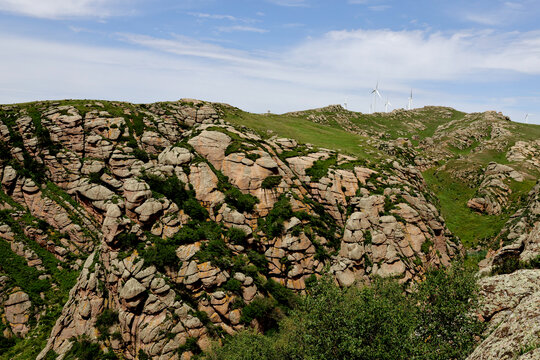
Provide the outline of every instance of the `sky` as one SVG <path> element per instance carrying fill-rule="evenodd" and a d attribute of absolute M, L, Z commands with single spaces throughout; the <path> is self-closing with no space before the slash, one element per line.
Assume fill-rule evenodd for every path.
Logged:
<path fill-rule="evenodd" d="M 537 0 L 452 0 L 190 0 L 0 0 L 0 103 L 66 99 L 93 99 L 118 100 L 143 103 L 191 98 L 227 103 L 249 111 L 278 113 L 346 103 L 349 110 L 368 112 L 373 105 L 372 89 L 377 85 L 382 97 L 375 105 L 376 111 L 383 111 L 385 101 L 390 103 L 390 109 L 406 107 L 412 89 L 414 107 L 433 105 L 449 106 L 465 112 L 500 111 L 515 121 L 525 121 L 540 124 L 540 5 Z"/>

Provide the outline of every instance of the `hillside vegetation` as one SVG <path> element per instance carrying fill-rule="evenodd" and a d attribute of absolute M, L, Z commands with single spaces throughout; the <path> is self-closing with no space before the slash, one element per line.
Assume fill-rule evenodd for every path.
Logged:
<path fill-rule="evenodd" d="M 88 100 L 49 101 L 0 106 L 0 359 L 74 359 L 305 358 L 415 358 L 420 359 L 465 358 L 482 339 L 482 322 L 494 318 L 475 315 L 482 310 L 472 271 L 481 270 L 501 275 L 538 268 L 536 255 L 537 181 L 540 171 L 540 126 L 513 123 L 500 113 L 467 114 L 439 106 L 364 115 L 335 106 L 283 114 L 252 114 L 228 105 L 185 99 L 175 102 L 144 104 Z M 361 340 L 371 333 L 371 342 Z"/>

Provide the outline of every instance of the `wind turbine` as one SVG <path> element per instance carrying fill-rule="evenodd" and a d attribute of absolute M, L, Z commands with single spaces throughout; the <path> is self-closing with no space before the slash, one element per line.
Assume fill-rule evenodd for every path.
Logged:
<path fill-rule="evenodd" d="M 526 113 L 525 116 L 524 120 L 526 124 L 528 124 L 528 120 L 531 114 L 532 116 L 533 114 Z"/>
<path fill-rule="evenodd" d="M 373 108 L 374 113 L 376 110 L 376 104 L 377 96 L 382 99 L 381 95 L 378 89 L 378 81 L 376 85 L 376 87 L 371 91 L 371 95 L 372 93 L 374 97 Z"/>
<path fill-rule="evenodd" d="M 347 98 L 346 97 L 344 103 L 344 107 L 347 111 Z"/>
<path fill-rule="evenodd" d="M 413 95 L 412 90 L 411 88 L 410 96 L 408 100 L 408 105 L 407 109 L 410 110 L 412 109 L 413 99 Z"/>
<path fill-rule="evenodd" d="M 386 97 L 385 110 L 386 113 L 388 113 L 388 106 L 391 106 L 392 105 L 389 101 L 388 97 Z"/>

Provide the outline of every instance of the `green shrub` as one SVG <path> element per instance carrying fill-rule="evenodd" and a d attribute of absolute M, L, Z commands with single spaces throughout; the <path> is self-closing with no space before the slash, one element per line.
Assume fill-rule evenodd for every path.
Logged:
<path fill-rule="evenodd" d="M 428 254 L 429 253 L 432 246 L 433 246 L 433 242 L 429 240 L 426 240 L 421 246 L 421 250 L 424 254 Z"/>
<path fill-rule="evenodd" d="M 17 255 L 12 251 L 8 242 L 4 241 L 0 241 L 0 267 L 6 273 L 13 283 L 20 287 L 28 294 L 33 305 L 40 305 L 44 303 L 43 299 L 41 298 L 40 293 L 45 292 L 50 289 L 50 283 L 47 279 L 39 280 L 38 278 L 41 273 L 33 267 L 29 267 L 25 259 Z"/>
<path fill-rule="evenodd" d="M 529 263 L 530 267 L 536 269 L 540 269 L 540 255 L 537 255 L 537 256 L 529 261 Z"/>
<path fill-rule="evenodd" d="M 245 194 L 241 192 L 238 188 L 232 187 L 225 191 L 225 202 L 242 213 L 245 212 L 252 212 L 255 206 L 255 205 L 259 203 L 259 199 L 254 196 L 250 194 Z"/>
<path fill-rule="evenodd" d="M 174 236 L 172 240 L 176 245 L 180 245 L 189 244 L 202 240 L 217 240 L 221 238 L 223 232 L 223 228 L 221 224 L 211 221 L 200 222 L 196 221 L 192 221 L 182 227 Z"/>
<path fill-rule="evenodd" d="M 111 309 L 105 309 L 98 317 L 96 321 L 96 326 L 102 338 L 109 336 L 109 328 L 114 325 L 118 323 L 118 312 Z"/>
<path fill-rule="evenodd" d="M 187 337 L 185 344 L 180 346 L 178 349 L 178 352 L 180 355 L 185 352 L 191 352 L 194 354 L 200 354 L 202 351 L 197 343 L 197 338 L 193 337 L 189 337 L 188 339 Z"/>
<path fill-rule="evenodd" d="M 236 227 L 232 227 L 228 230 L 226 235 L 230 242 L 236 245 L 240 245 L 245 246 L 247 245 L 247 240 L 246 242 L 247 237 L 246 233 L 241 229 Z"/>
<path fill-rule="evenodd" d="M 140 348 L 138 355 L 138 360 L 150 360 L 150 357 L 141 349 Z"/>
<path fill-rule="evenodd" d="M 278 309 L 276 300 L 266 297 L 259 297 L 243 308 L 240 321 L 245 324 L 249 324 L 252 320 L 256 319 L 264 332 L 277 328 L 278 322 L 283 316 L 280 310 Z"/>
<path fill-rule="evenodd" d="M 6 142 L 0 141 L 0 160 L 11 160 L 12 156 L 11 155 L 10 147 L 5 143 Z"/>
<path fill-rule="evenodd" d="M 312 166 L 305 171 L 306 175 L 310 176 L 312 182 L 317 182 L 323 177 L 327 175 L 329 167 L 336 165 L 337 161 L 337 156 L 334 155 L 325 160 L 318 160 L 314 162 Z"/>
<path fill-rule="evenodd" d="M 138 238 L 137 234 L 124 232 L 119 234 L 116 237 L 116 241 L 120 249 L 126 250 L 134 248 L 136 248 L 140 242 L 139 238 Z"/>
<path fill-rule="evenodd" d="M 109 360 L 118 359 L 112 350 L 107 353 L 105 353 L 101 350 L 100 345 L 89 340 L 85 338 L 81 338 L 74 342 L 72 347 L 66 354 L 64 358 L 66 360 Z"/>
<path fill-rule="evenodd" d="M 144 132 L 145 128 L 144 119 L 144 115 L 138 112 L 134 114 L 136 115 L 132 115 L 131 119 L 133 126 L 132 124 L 133 129 L 137 136 L 142 136 Z"/>
<path fill-rule="evenodd" d="M 264 254 L 258 252 L 250 249 L 247 253 L 248 258 L 251 263 L 256 267 L 256 270 L 264 274 L 268 273 L 268 261 Z"/>
<path fill-rule="evenodd" d="M 370 230 L 367 230 L 364 234 L 364 243 L 365 245 L 369 245 L 372 244 L 372 235 Z"/>
<path fill-rule="evenodd" d="M 277 176 L 269 176 L 264 179 L 261 185 L 262 188 L 265 189 L 272 189 L 276 187 L 281 183 L 282 178 L 283 177 L 279 175 Z"/>
<path fill-rule="evenodd" d="M 509 274 L 520 269 L 540 269 L 540 254 L 528 261 L 521 261 L 517 255 L 505 257 L 500 263 L 494 264 L 492 271 L 492 275 Z"/>
<path fill-rule="evenodd" d="M 274 340 L 270 337 L 261 335 L 251 330 L 245 330 L 225 340 L 223 348 L 215 347 L 211 349 L 208 358 L 214 360 L 269 360 L 286 359 L 276 352 L 272 343 Z"/>
<path fill-rule="evenodd" d="M 193 197 L 188 198 L 183 204 L 183 208 L 186 213 L 193 219 L 200 221 L 203 221 L 209 217 L 208 211 Z"/>
<path fill-rule="evenodd" d="M 147 162 L 149 161 L 149 157 L 147 153 L 143 150 L 135 146 L 134 148 L 133 146 L 133 154 L 137 159 L 142 161 L 146 163 Z M 135 141 L 135 145 L 137 144 Z"/>
<path fill-rule="evenodd" d="M 227 246 L 225 242 L 221 239 L 216 239 L 203 243 L 203 244 L 198 252 L 194 256 L 200 263 L 210 261 L 213 265 L 223 269 L 229 268 L 232 263 L 231 259 L 232 252 Z"/>
<path fill-rule="evenodd" d="M 154 246 L 151 246 L 145 249 L 141 250 L 140 255 L 144 258 L 146 265 L 153 265 L 160 271 L 164 273 L 167 267 L 171 268 L 176 269 L 180 262 L 176 254 L 177 247 L 171 240 L 158 238 L 154 240 Z"/>
<path fill-rule="evenodd" d="M 329 276 L 319 280 L 311 279 L 306 296 L 299 299 L 298 305 L 289 317 L 280 319 L 276 300 L 257 298 L 242 310 L 242 320 L 245 324 L 256 318 L 260 323 L 272 325 L 272 321 L 279 321 L 279 329 L 274 324 L 273 331 L 264 336 L 246 332 L 229 338 L 222 347 L 212 349 L 210 359 L 244 359 L 241 354 L 261 354 L 261 359 L 355 359 L 378 360 L 411 359 L 433 360 L 450 359 L 465 359 L 476 345 L 475 338 L 482 334 L 483 327 L 474 316 L 476 303 L 476 287 L 474 274 L 465 270 L 460 264 L 454 264 L 452 268 L 430 271 L 426 275 L 426 280 L 410 295 L 396 280 L 375 278 L 371 285 L 363 288 L 339 288 Z"/>
<path fill-rule="evenodd" d="M 274 205 L 272 209 L 264 219 L 260 218 L 259 222 L 260 226 L 265 233 L 270 237 L 274 237 L 282 235 L 284 227 L 284 221 L 290 219 L 294 215 L 292 209 L 289 199 L 285 195 L 281 195 L 277 202 Z"/>
<path fill-rule="evenodd" d="M 16 342 L 14 338 L 7 338 L 1 335 L 0 336 L 0 349 L 1 351 L 5 351 L 10 348 L 14 346 Z"/>
<path fill-rule="evenodd" d="M 420 284 L 414 298 L 417 302 L 417 311 L 415 334 L 418 338 L 419 342 L 416 349 L 425 359 L 465 359 L 477 344 L 474 338 L 482 333 L 484 325 L 478 321 L 473 311 L 477 305 L 477 288 L 475 272 L 464 268 L 462 264 L 457 263 L 446 269 L 431 270 L 426 275 L 426 280 Z"/>
<path fill-rule="evenodd" d="M 504 274 L 508 274 L 513 272 L 521 268 L 519 258 L 515 256 L 505 257 L 504 260 L 499 264 L 495 265 L 492 271 L 492 274 L 495 275 Z"/>
<path fill-rule="evenodd" d="M 289 289 L 270 278 L 263 286 L 265 290 L 269 292 L 276 301 L 281 305 L 285 306 L 285 308 L 292 309 L 296 304 L 296 296 L 291 289 Z"/>
<path fill-rule="evenodd" d="M 148 184 L 151 190 L 157 193 L 162 194 L 175 203 L 179 208 L 184 210 L 191 218 L 200 221 L 207 219 L 209 215 L 207 210 L 196 200 L 194 190 L 186 190 L 185 184 L 175 176 L 166 179 L 162 179 L 158 176 L 149 174 L 145 174 L 143 178 Z"/>
<path fill-rule="evenodd" d="M 387 215 L 393 215 L 390 211 L 396 208 L 396 207 L 394 204 L 388 196 L 385 196 L 384 201 L 384 214 Z"/>
<path fill-rule="evenodd" d="M 224 290 L 230 291 L 231 293 L 242 294 L 242 283 L 234 278 L 230 278 L 223 286 Z"/>
<path fill-rule="evenodd" d="M 43 126 L 41 119 L 41 112 L 33 106 L 27 108 L 28 114 L 32 119 L 35 129 L 35 134 L 38 141 L 38 146 L 44 149 L 48 149 L 51 155 L 55 156 L 61 149 L 60 145 L 53 142 L 50 137 L 50 134 L 47 128 Z"/>

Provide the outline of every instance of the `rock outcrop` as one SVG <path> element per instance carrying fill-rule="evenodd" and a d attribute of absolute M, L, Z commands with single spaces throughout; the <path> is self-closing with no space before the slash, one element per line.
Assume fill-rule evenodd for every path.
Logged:
<path fill-rule="evenodd" d="M 511 179 L 518 182 L 524 181 L 524 176 L 509 166 L 499 164 L 492 162 L 485 168 L 481 183 L 474 198 L 468 201 L 467 206 L 476 211 L 486 213 L 490 215 L 496 215 L 500 214 L 508 207 L 509 197 L 512 191 L 507 184 Z"/>
<path fill-rule="evenodd" d="M 488 336 L 484 340 L 466 360 L 484 360 L 499 359 L 503 360 L 518 359 L 522 360 L 538 358 L 540 346 L 538 334 L 540 333 L 540 280 L 540 270 L 520 270 L 514 273 L 485 278 L 480 281 L 480 297 L 481 301 L 480 316 L 489 323 Z"/>
<path fill-rule="evenodd" d="M 501 247 L 497 251 L 493 253 L 480 265 L 484 266 L 482 270 L 485 274 L 491 272 L 494 268 L 502 266 L 508 261 L 522 262 L 526 263 L 540 256 L 540 181 L 531 191 L 528 196 L 527 202 L 525 207 L 517 211 L 508 221 L 496 239 L 500 242 Z"/>

